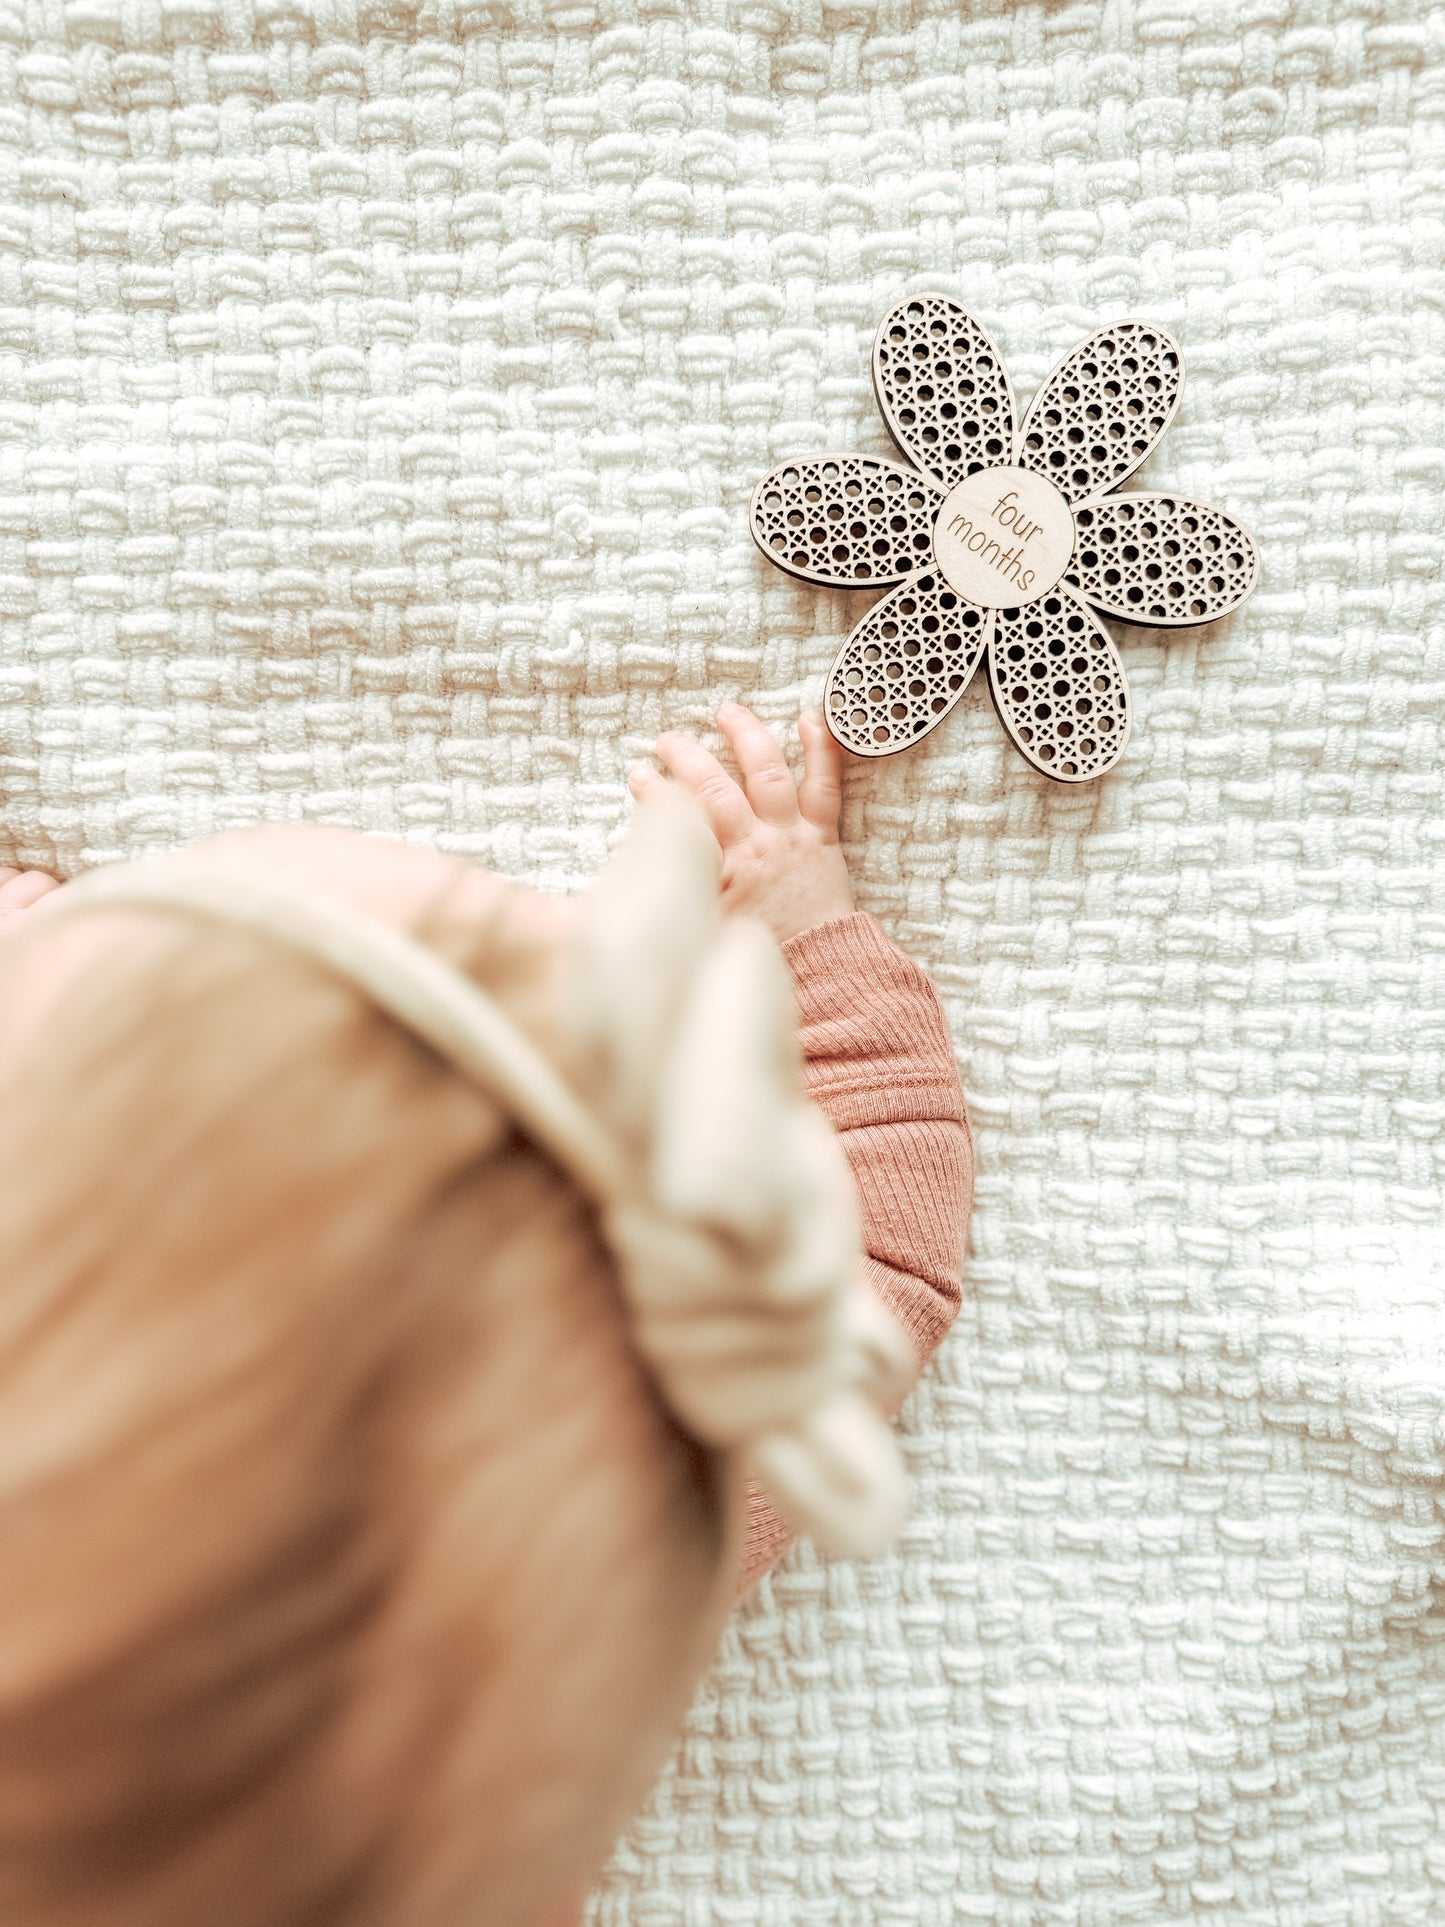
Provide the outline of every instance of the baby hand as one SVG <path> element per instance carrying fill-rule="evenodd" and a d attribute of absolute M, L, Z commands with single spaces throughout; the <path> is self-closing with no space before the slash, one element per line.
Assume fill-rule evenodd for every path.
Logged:
<path fill-rule="evenodd" d="M 799 725 L 804 754 L 804 780 L 796 786 L 773 733 L 745 707 L 726 703 L 718 713 L 718 722 L 743 774 L 741 787 L 703 745 L 684 733 L 669 730 L 657 740 L 655 753 L 674 778 L 699 799 L 723 853 L 722 893 L 727 908 L 760 918 L 781 942 L 813 926 L 854 912 L 851 888 L 838 837 L 844 754 L 816 712 L 804 713 Z M 644 804 L 667 780 L 645 765 L 632 771 L 628 785 L 634 797 Z"/>

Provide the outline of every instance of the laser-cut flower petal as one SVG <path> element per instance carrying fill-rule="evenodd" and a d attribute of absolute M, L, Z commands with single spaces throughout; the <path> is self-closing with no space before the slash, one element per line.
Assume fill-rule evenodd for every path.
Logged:
<path fill-rule="evenodd" d="M 1103 774 L 1119 760 L 1131 732 L 1128 688 L 1115 645 L 1093 612 L 1064 591 L 1056 590 L 1021 609 L 999 611 L 989 655 L 989 685 L 998 714 L 1016 747 L 1039 773 L 1062 782 L 1083 782 Z"/>
<path fill-rule="evenodd" d="M 1134 493 L 1105 497 L 1075 511 L 1076 548 L 1064 580 L 1097 610 L 1132 622 L 1169 627 L 1185 627 L 1217 619 L 1235 609 L 1256 587 L 1259 560 L 1253 539 L 1233 518 L 1212 507 L 1165 493 Z"/>
<path fill-rule="evenodd" d="M 825 688 L 824 708 L 829 730 L 846 748 L 861 756 L 884 756 L 913 745 L 941 722 L 961 698 L 986 648 L 993 625 L 993 614 L 961 599 L 932 568 L 906 580 L 871 608 L 852 632 L 834 662 Z"/>
<path fill-rule="evenodd" d="M 828 586 L 884 586 L 900 580 L 932 560 L 932 525 L 942 499 L 934 480 L 891 460 L 850 454 L 805 457 L 778 466 L 755 487 L 750 508 L 751 530 L 760 549 L 779 567 L 805 580 Z"/>
<path fill-rule="evenodd" d="M 976 469 L 1008 463 L 1013 434 L 1013 398 L 1002 358 L 983 330 L 963 308 L 944 295 L 929 292 L 901 302 L 884 318 L 875 338 L 872 362 L 876 398 L 896 444 L 946 490 Z"/>
<path fill-rule="evenodd" d="M 1071 503 L 1080 503 L 1118 485 L 1146 459 L 1175 414 L 1182 382 L 1182 361 L 1177 345 L 1165 331 L 1143 321 L 1127 320 L 1099 330 L 1057 365 L 1032 401 L 1018 434 L 1015 462 L 1049 478 Z"/>

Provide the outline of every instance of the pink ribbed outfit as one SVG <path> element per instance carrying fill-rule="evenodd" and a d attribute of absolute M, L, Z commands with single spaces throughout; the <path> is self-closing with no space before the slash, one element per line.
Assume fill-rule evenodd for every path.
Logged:
<path fill-rule="evenodd" d="M 910 1334 L 922 1367 L 947 1332 L 961 1301 L 960 1267 L 973 1190 L 972 1148 L 955 1060 L 937 994 L 925 973 L 890 941 L 872 918 L 859 914 L 813 927 L 788 941 L 782 951 L 793 973 L 808 1094 L 833 1124 L 852 1170 L 857 1194 L 867 1277 Z M 789 1530 L 755 1489 L 751 1495 L 742 1586 L 746 1589 L 781 1555 L 789 1541 Z"/>

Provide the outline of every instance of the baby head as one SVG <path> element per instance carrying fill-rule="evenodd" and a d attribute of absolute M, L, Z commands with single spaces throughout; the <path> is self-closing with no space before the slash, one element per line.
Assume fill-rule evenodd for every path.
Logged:
<path fill-rule="evenodd" d="M 731 1254 L 721 1273 L 697 1265 L 693 1233 L 586 1188 L 507 1104 L 337 972 L 272 932 L 163 905 L 83 902 L 83 887 L 0 949 L 0 1157 L 9 1199 L 0 1234 L 0 1917 L 27 1927 L 384 1927 L 534 1927 L 587 1878 L 661 1762 L 732 1597 L 740 1527 L 740 1453 L 715 1449 L 770 1428 L 780 1481 L 826 1515 L 818 1463 L 866 1496 L 873 1439 L 854 1452 L 813 1382 L 839 1322 L 815 1287 L 839 1253 L 789 1245 L 777 1317 L 757 1323 L 776 1211 L 757 1184 L 707 1232 Z M 681 1104 L 676 1069 L 648 1081 L 649 1040 L 694 907 L 715 887 L 685 827 L 633 862 L 652 898 L 600 921 L 428 851 L 321 831 L 247 832 L 168 861 L 170 878 L 204 869 L 210 890 L 331 903 L 410 936 L 479 986 L 521 1039 L 607 1117 L 617 1156 L 667 1166 L 658 1182 L 701 1222 L 737 1129 L 679 1152 L 673 1131 L 649 1151 L 648 1110 Z M 808 1119 L 781 1195 L 834 1181 Z M 875 1403 L 887 1396 L 887 1339 L 876 1330 L 857 1347 Z M 715 1329 L 679 1314 L 677 1279 L 714 1296 Z M 769 1108 L 744 1076 L 728 1119 Z M 818 1408 L 827 1449 L 785 1423 Z M 626 953 L 638 941 L 663 955 L 662 980 Z M 728 967 L 712 990 L 714 1012 L 747 971 Z M 704 1025 L 692 1053 L 705 1067 L 714 1025 Z"/>
<path fill-rule="evenodd" d="M 534 1922 L 588 1873 L 659 1762 L 728 1603 L 733 1497 L 710 1454 L 673 1421 L 631 1344 L 593 1208 L 548 1156 L 519 1137 L 504 1110 L 342 981 L 264 937 L 208 921 L 118 909 L 65 918 L 0 952 L 0 1157 L 8 1198 L 0 1234 L 0 1916 L 18 1922 L 193 1927 L 195 1922 Z M 567 909 L 426 851 L 319 831 L 238 836 L 196 853 L 214 872 L 327 892 L 418 937 L 465 968 L 545 1050 L 563 1048 Z"/>

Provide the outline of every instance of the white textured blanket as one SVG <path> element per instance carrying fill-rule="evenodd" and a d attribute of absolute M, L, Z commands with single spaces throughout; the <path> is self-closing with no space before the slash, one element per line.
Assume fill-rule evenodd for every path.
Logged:
<path fill-rule="evenodd" d="M 761 561 L 745 533 L 746 492 L 774 460 L 818 448 L 884 448 L 865 368 L 874 321 L 910 285 L 948 287 L 996 334 L 1022 393 L 1094 323 L 1130 311 L 1159 318 L 1186 350 L 1184 410 L 1147 473 L 1240 513 L 1262 539 L 1264 585 L 1239 618 L 1198 634 L 1125 640 L 1137 731 L 1124 767 L 1092 791 L 1054 790 L 1009 752 L 981 689 L 920 749 L 852 780 L 849 826 L 864 899 L 937 974 L 952 1014 L 977 1128 L 980 1187 L 964 1317 L 908 1419 L 918 1512 L 897 1558 L 860 1570 L 796 1555 L 736 1622 L 671 1772 L 594 1903 L 604 1927 L 1144 1924 L 1197 1918 L 1268 1927 L 1445 1922 L 1445 1288 L 1436 1265 L 1445 1147 L 1445 818 L 1442 795 L 1445 310 L 1445 15 L 1424 0 L 1113 0 L 1079 5 L 817 0 L 33 0 L 0 16 L 0 815 L 5 855 L 71 868 L 263 817 L 311 816 L 432 839 L 553 887 L 581 882 L 624 815 L 623 772 L 663 724 L 699 725 L 730 695 L 788 724 L 866 600 L 800 589 Z"/>

